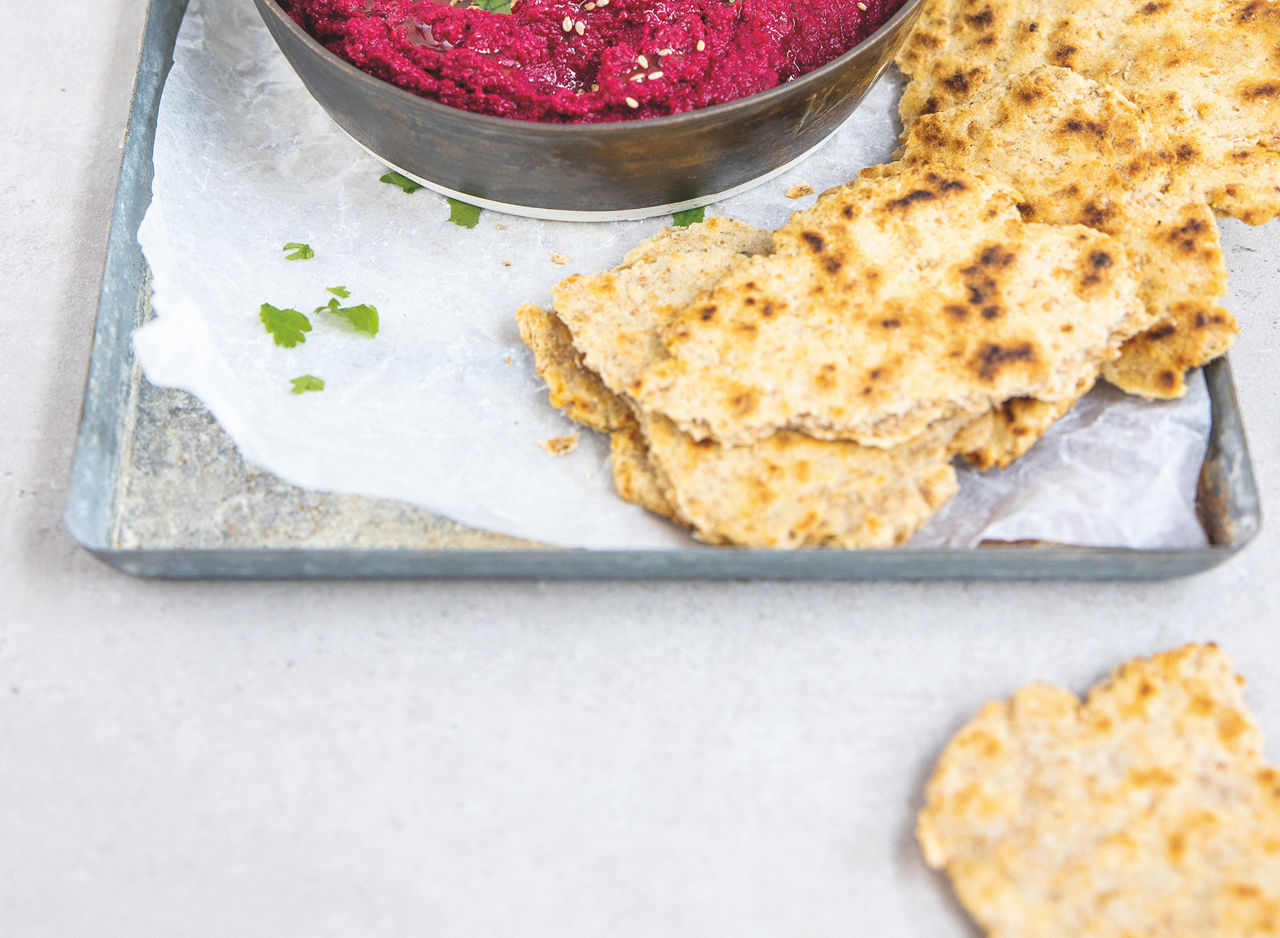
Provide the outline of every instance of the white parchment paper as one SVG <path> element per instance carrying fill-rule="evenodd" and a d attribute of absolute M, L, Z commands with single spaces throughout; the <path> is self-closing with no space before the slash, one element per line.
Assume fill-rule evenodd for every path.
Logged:
<path fill-rule="evenodd" d="M 475 230 L 448 223 L 448 203 L 425 189 L 410 195 L 379 181 L 383 167 L 330 121 L 289 68 L 250 4 L 191 0 L 162 100 L 156 141 L 154 199 L 138 236 L 153 274 L 155 319 L 135 334 L 137 355 L 150 382 L 191 391 L 205 403 L 248 460 L 301 487 L 403 500 L 477 527 L 563 546 L 605 548 L 658 548 L 695 543 L 673 526 L 619 500 L 612 489 L 606 440 L 584 430 L 578 450 L 565 457 L 549 457 L 538 443 L 579 429 L 551 409 L 514 324 L 514 311 L 522 300 L 547 303 L 551 286 L 574 271 L 591 272 L 616 264 L 628 248 L 669 222 L 553 223 L 484 212 Z M 1194 492 L 1210 421 L 1207 393 L 1198 375 L 1184 401 L 1151 404 L 1100 387 L 1011 470 L 983 475 L 965 469 L 961 494 L 910 545 L 969 545 L 983 539 L 1040 539 L 1085 545 L 1181 548 L 1205 543 L 1194 510 Z M 787 200 L 787 187 L 805 181 L 818 191 L 847 181 L 862 167 L 887 159 L 895 144 L 898 84 L 886 79 L 831 141 L 787 174 L 709 210 L 773 228 L 813 199 Z M 258 319 L 263 302 L 310 312 L 330 299 L 324 288 L 341 285 L 382 313 L 377 338 L 350 333 L 324 315 L 311 316 L 316 329 L 295 349 L 275 347 Z M 304 373 L 325 378 L 325 391 L 291 395 L 289 380 Z M 280 246 L 295 241 L 312 245 L 315 259 L 288 262 Z"/>

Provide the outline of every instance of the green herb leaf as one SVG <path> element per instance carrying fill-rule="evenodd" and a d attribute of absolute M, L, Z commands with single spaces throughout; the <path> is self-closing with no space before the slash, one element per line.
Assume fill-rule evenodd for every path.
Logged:
<path fill-rule="evenodd" d="M 511 0 L 471 0 L 470 7 L 492 12 L 503 13 L 510 13 L 512 4 Z"/>
<path fill-rule="evenodd" d="M 308 374 L 291 379 L 292 393 L 297 394 L 302 394 L 308 392 L 325 390 L 325 380 L 312 375 Z"/>
<path fill-rule="evenodd" d="M 327 312 L 344 320 L 356 331 L 363 332 L 371 336 L 376 336 L 379 330 L 379 317 L 377 309 L 373 306 L 364 304 L 348 307 L 340 307 L 336 299 L 331 299 L 327 305 L 315 308 L 316 313 Z"/>
<path fill-rule="evenodd" d="M 326 288 L 327 291 L 336 296 L 344 299 L 350 297 L 350 291 L 344 286 L 338 286 Z"/>
<path fill-rule="evenodd" d="M 312 331 L 311 321 L 303 314 L 293 309 L 279 309 L 265 302 L 261 307 L 260 318 L 267 332 L 271 334 L 275 343 L 280 346 L 291 348 L 305 341 L 304 333 Z"/>
<path fill-rule="evenodd" d="M 396 171 L 390 171 L 380 177 L 380 181 L 384 183 L 400 187 L 406 194 L 410 194 L 424 187 L 411 179 Z"/>
<path fill-rule="evenodd" d="M 314 258 L 314 252 L 310 246 L 304 243 L 291 242 L 283 246 L 282 250 L 286 252 L 286 260 L 304 260 Z"/>
<path fill-rule="evenodd" d="M 673 225 L 679 227 L 685 227 L 702 222 L 705 218 L 706 206 L 701 206 L 675 213 L 673 216 Z"/>
<path fill-rule="evenodd" d="M 482 210 L 477 206 L 450 198 L 446 198 L 450 208 L 449 221 L 459 226 L 471 229 L 476 227 Z"/>

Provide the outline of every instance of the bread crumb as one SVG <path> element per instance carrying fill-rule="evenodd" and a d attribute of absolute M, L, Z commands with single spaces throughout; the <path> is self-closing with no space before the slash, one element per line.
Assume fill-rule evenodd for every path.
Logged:
<path fill-rule="evenodd" d="M 809 183 L 798 183 L 788 188 L 785 193 L 786 197 L 790 199 L 797 199 L 814 193 L 814 189 Z"/>
<path fill-rule="evenodd" d="M 498 230 L 505 230 L 506 226 L 500 223 L 495 226 L 497 231 Z"/>
<path fill-rule="evenodd" d="M 571 259 L 566 255 L 559 253 L 553 253 L 551 256 L 551 261 L 556 264 L 563 265 L 570 263 Z"/>
<path fill-rule="evenodd" d="M 579 435 L 575 433 L 542 441 L 539 445 L 548 453 L 555 456 L 564 456 L 574 451 L 577 447 L 579 440 Z"/>
<path fill-rule="evenodd" d="M 511 261 L 504 261 L 504 266 L 507 267 L 513 266 Z"/>

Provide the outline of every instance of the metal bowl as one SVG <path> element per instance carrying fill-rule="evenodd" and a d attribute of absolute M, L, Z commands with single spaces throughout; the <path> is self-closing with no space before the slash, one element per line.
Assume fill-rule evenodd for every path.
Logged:
<path fill-rule="evenodd" d="M 518 215 L 565 220 L 635 219 L 673 212 L 725 198 L 781 173 L 825 141 L 853 111 L 898 51 L 919 14 L 922 0 L 911 0 L 866 40 L 828 64 L 776 88 L 724 104 L 667 117 L 596 124 L 543 124 L 474 114 L 424 99 L 365 73 L 330 52 L 291 19 L 274 0 L 254 0 L 269 31 L 311 94 L 345 132 L 387 165 L 440 193 L 485 207 Z"/>

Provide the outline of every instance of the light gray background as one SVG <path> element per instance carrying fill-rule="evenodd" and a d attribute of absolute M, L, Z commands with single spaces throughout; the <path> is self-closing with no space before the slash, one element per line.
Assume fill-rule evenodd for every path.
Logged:
<path fill-rule="evenodd" d="M 0 283 L 8 289 L 0 324 L 0 934 L 19 936 L 431 935 L 680 936 L 971 935 L 943 882 L 923 868 L 910 834 L 921 786 L 940 744 L 981 702 L 1036 677 L 1082 690 L 1117 661 L 1194 640 L 1217 639 L 1251 680 L 1247 693 L 1269 735 L 1280 736 L 1280 537 L 1274 517 L 1244 555 L 1199 578 L 1160 584 L 927 584 L 149 583 L 118 576 L 78 549 L 61 522 L 145 0 L 71 0 L 57 8 L 1 0 L 9 47 L 0 64 Z M 1266 511 L 1280 493 L 1280 312 L 1244 325 L 1233 361 Z M 1280 259 L 1243 251 L 1238 231 L 1226 229 L 1236 290 L 1274 290 Z"/>

